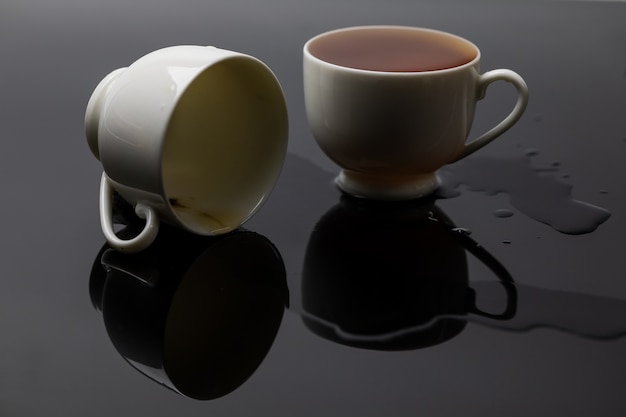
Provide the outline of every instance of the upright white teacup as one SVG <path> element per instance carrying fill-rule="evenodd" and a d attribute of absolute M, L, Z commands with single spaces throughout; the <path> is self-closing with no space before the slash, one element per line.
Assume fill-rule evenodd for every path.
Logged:
<path fill-rule="evenodd" d="M 149 246 L 156 237 L 160 219 L 201 235 L 218 235 L 234 230 L 254 214 L 269 195 L 280 173 L 287 149 L 288 131 L 288 116 L 283 92 L 277 79 L 266 65 L 254 57 L 213 47 L 195 46 L 176 46 L 158 50 L 141 58 L 128 67 L 114 71 L 102 80 L 93 93 L 87 106 L 85 118 L 86 137 L 91 150 L 103 164 L 100 198 L 100 216 L 103 232 L 110 246 L 121 251 L 136 252 Z M 128 240 L 121 239 L 115 234 L 112 219 L 112 194 L 114 190 L 135 207 L 136 213 L 147 221 L 140 235 Z"/>
<path fill-rule="evenodd" d="M 303 65 L 305 103 L 308 120 L 314 137 L 323 151 L 342 168 L 336 184 L 348 194 L 374 199 L 401 200 L 421 197 L 431 193 L 440 185 L 435 171 L 444 165 L 461 159 L 484 146 L 510 128 L 521 116 L 527 106 L 528 90 L 523 79 L 513 71 L 500 69 L 479 74 L 480 51 L 473 43 L 454 35 L 429 29 L 399 26 L 365 26 L 340 29 L 316 36 L 305 44 Z M 497 80 L 503 80 L 513 84 L 517 91 L 517 102 L 511 113 L 492 129 L 466 144 L 473 120 L 476 102 L 483 98 L 487 86 Z"/>

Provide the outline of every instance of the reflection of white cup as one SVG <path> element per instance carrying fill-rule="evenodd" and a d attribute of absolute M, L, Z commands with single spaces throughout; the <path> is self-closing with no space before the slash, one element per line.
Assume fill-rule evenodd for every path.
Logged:
<path fill-rule="evenodd" d="M 128 67 L 114 71 L 102 80 L 93 93 L 87 107 L 85 119 L 86 138 L 92 151 L 104 167 L 100 195 L 100 215 L 103 231 L 109 244 L 116 249 L 129 252 L 142 250 L 152 242 L 157 232 L 160 219 L 195 233 L 205 235 L 218 235 L 235 229 L 248 219 L 268 196 L 280 173 L 286 152 L 288 135 L 288 118 L 283 92 L 277 79 L 267 66 L 254 57 L 213 47 L 193 46 L 176 46 L 155 51 L 141 58 Z M 123 240 L 116 236 L 113 229 L 111 209 L 112 194 L 114 190 L 135 207 L 136 213 L 147 221 L 143 231 L 133 239 Z"/>
<path fill-rule="evenodd" d="M 323 151 L 343 169 L 336 182 L 347 193 L 367 198 L 399 200 L 421 197 L 433 192 L 440 184 L 435 171 L 444 165 L 465 157 L 490 142 L 512 126 L 521 116 L 527 105 L 528 91 L 524 80 L 512 70 L 500 69 L 479 74 L 480 51 L 473 43 L 454 35 L 428 29 L 393 26 L 367 26 L 341 29 L 318 35 L 304 45 L 304 88 L 307 116 L 314 137 Z M 516 105 L 509 115 L 492 129 L 476 139 L 466 143 L 472 124 L 476 102 L 483 98 L 487 86 L 498 79 L 512 83 L 518 94 Z"/>

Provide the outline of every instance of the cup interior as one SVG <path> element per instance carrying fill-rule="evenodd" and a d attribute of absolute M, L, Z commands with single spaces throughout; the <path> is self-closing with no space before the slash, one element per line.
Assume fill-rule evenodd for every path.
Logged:
<path fill-rule="evenodd" d="M 221 234 L 236 228 L 255 212 L 270 192 L 279 175 L 286 150 L 288 130 L 287 113 L 282 90 L 277 80 L 266 66 L 250 57 L 238 56 L 225 59 L 206 68 L 188 86 L 182 94 L 170 118 L 163 143 L 162 172 L 164 192 L 173 212 L 185 227 L 200 234 Z"/>
<path fill-rule="evenodd" d="M 304 50 L 314 57 L 326 63 L 342 67 L 368 71 L 391 72 L 418 72 L 443 70 L 458 67 L 473 61 L 479 54 L 477 47 L 463 38 L 444 32 L 423 28 L 399 26 L 362 26 L 335 30 L 319 35 L 308 42 Z"/>

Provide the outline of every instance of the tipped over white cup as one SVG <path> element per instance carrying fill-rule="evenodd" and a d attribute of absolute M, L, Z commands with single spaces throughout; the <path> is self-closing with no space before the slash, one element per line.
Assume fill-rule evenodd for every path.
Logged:
<path fill-rule="evenodd" d="M 115 70 L 103 79 L 95 89 L 88 103 L 85 118 L 85 132 L 90 149 L 103 166 L 100 194 L 100 216 L 103 233 L 110 246 L 120 251 L 137 252 L 149 246 L 156 236 L 161 220 L 197 234 L 206 235 L 219 235 L 236 229 L 256 212 L 269 195 L 280 174 L 287 149 L 288 133 L 288 117 L 284 94 L 276 77 L 264 63 L 252 56 L 213 47 L 197 46 L 173 46 L 149 53 L 126 68 Z M 112 198 L 114 190 L 135 207 L 136 214 L 146 220 L 145 228 L 135 237 L 127 241 L 115 235 L 112 218 Z"/>

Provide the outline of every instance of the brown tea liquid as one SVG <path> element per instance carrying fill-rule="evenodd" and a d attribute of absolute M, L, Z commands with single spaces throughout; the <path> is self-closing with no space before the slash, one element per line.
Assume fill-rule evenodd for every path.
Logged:
<path fill-rule="evenodd" d="M 462 39 L 436 32 L 425 30 L 406 28 L 371 27 L 367 28 L 359 28 L 327 34 L 311 42 L 308 48 L 309 52 L 318 59 L 340 66 L 364 70 L 392 72 L 418 72 L 439 70 L 456 67 L 472 61 L 477 55 L 475 47 Z"/>

